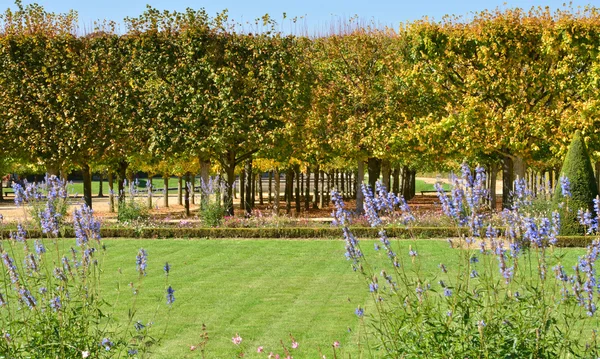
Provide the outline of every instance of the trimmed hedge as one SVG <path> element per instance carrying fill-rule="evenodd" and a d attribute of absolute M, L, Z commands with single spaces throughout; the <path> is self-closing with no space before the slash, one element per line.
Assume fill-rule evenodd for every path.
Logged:
<path fill-rule="evenodd" d="M 114 228 L 106 227 L 101 229 L 101 237 L 106 238 L 226 238 L 266 239 L 275 238 L 301 239 L 320 238 L 337 238 L 342 239 L 342 231 L 338 228 L 289 227 L 285 228 L 171 228 L 167 227 L 159 228 Z M 457 229 L 453 227 L 413 227 L 412 232 L 404 228 L 390 228 L 386 229 L 388 237 L 407 239 L 414 237 L 418 239 L 437 239 L 454 238 L 458 236 Z M 594 237 L 584 236 L 561 236 L 558 243 L 559 247 L 585 247 L 591 243 Z M 359 238 L 378 238 L 378 229 L 366 227 L 351 227 L 353 234 Z M 38 230 L 28 230 L 28 238 L 41 238 L 46 237 Z M 62 234 L 63 238 L 75 238 L 73 228 L 66 228 Z M 4 238 L 8 238 L 10 230 L 1 230 L 0 234 Z"/>
<path fill-rule="evenodd" d="M 561 175 L 566 177 L 570 180 L 571 193 L 571 197 L 568 202 L 568 207 L 574 211 L 570 215 L 563 210 L 560 217 L 564 218 L 561 228 L 560 235 L 575 235 L 585 233 L 585 228 L 580 225 L 576 217 L 577 210 L 582 209 L 587 209 L 593 212 L 593 200 L 598 194 L 594 173 L 585 143 L 580 131 L 576 131 L 568 150 L 561 171 Z M 556 204 L 564 200 L 560 183 L 555 187 L 554 202 Z"/>

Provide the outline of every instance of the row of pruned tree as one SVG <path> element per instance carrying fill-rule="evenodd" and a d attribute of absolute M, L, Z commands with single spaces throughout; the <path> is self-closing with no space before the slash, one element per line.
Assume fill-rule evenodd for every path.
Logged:
<path fill-rule="evenodd" d="M 597 121 L 600 97 L 600 14 L 597 9 L 551 11 L 547 9 L 488 11 L 474 15 L 472 19 L 448 18 L 441 22 L 423 20 L 401 25 L 397 31 L 350 24 L 327 36 L 312 37 L 281 34 L 268 16 L 261 19 L 261 32 L 236 31 L 224 12 L 211 19 L 204 11 L 162 12 L 150 8 L 139 17 L 124 19 L 127 31 L 119 35 L 109 23 L 92 33 L 78 36 L 76 13 L 53 14 L 36 5 L 22 6 L 18 1 L 16 10 L 7 10 L 0 18 L 0 125 L 2 129 L 3 163 L 34 163 L 53 175 L 79 167 L 83 171 L 85 200 L 91 205 L 91 171 L 108 170 L 109 183 L 116 176 L 120 194 L 129 169 L 138 169 L 165 178 L 200 173 L 205 180 L 211 171 L 220 170 L 228 184 L 224 198 L 229 213 L 233 213 L 232 186 L 238 173 L 274 170 L 276 175 L 287 171 L 286 179 L 302 172 L 306 180 L 326 172 L 352 173 L 352 182 L 361 183 L 366 170 L 372 183 L 383 174 L 384 183 L 403 174 L 397 189 L 410 197 L 416 170 L 448 168 L 466 159 L 486 165 L 494 178 L 502 170 L 506 195 L 515 176 L 525 177 L 528 168 L 554 179 L 572 133 L 579 128 L 584 134 L 593 153 L 600 151 Z M 362 207 L 361 191 L 356 191 L 358 210 Z"/>

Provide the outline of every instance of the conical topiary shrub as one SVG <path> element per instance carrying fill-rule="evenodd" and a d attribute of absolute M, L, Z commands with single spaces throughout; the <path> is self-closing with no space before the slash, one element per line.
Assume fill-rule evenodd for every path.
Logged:
<path fill-rule="evenodd" d="M 564 207 L 561 214 L 562 220 L 562 224 L 561 235 L 567 235 L 579 234 L 583 231 L 583 227 L 579 225 L 576 218 L 578 209 L 581 209 L 593 211 L 593 200 L 598 195 L 598 191 L 591 162 L 583 139 L 581 134 L 578 130 L 575 134 L 569 147 L 561 170 L 561 177 L 569 178 L 571 197 L 565 201 L 569 210 L 568 213 Z M 562 191 L 560 181 L 555 188 L 554 199 L 555 203 L 559 203 L 565 200 Z"/>

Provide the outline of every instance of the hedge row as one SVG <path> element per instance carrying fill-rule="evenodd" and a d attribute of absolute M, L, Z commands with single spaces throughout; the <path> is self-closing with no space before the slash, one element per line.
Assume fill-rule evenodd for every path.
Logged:
<path fill-rule="evenodd" d="M 291 239 L 314 238 L 342 238 L 341 230 L 337 228 L 288 227 L 282 228 L 114 228 L 106 227 L 101 229 L 101 237 L 106 238 L 287 238 Z M 448 227 L 421 227 L 408 230 L 404 228 L 387 228 L 387 237 L 402 238 L 435 239 L 457 237 L 458 233 L 456 228 Z M 561 236 L 558 246 L 565 247 L 585 247 L 590 244 L 594 237 L 578 236 Z M 357 238 L 378 238 L 378 229 L 363 227 L 354 227 L 350 229 Z M 40 238 L 45 236 L 38 230 L 28 230 L 28 238 Z M 61 236 L 67 238 L 71 238 L 75 236 L 72 228 L 65 228 Z M 8 238 L 9 230 L 0 231 L 2 238 Z"/>

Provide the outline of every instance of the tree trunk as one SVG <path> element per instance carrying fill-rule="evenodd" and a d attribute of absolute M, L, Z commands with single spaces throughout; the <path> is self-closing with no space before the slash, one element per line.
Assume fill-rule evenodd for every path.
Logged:
<path fill-rule="evenodd" d="M 254 173 L 253 172 L 251 176 L 252 180 L 252 186 L 251 184 L 252 189 L 252 193 L 251 200 L 250 205 L 251 203 L 251 208 L 254 209 L 255 207 L 255 203 L 257 195 L 257 175 Z"/>
<path fill-rule="evenodd" d="M 244 209 L 246 210 L 247 215 L 251 215 L 252 210 L 253 186 L 253 178 L 252 159 L 248 159 L 245 163 L 244 173 L 245 175 L 245 198 L 241 198 L 245 201 Z"/>
<path fill-rule="evenodd" d="M 321 188 L 321 192 L 319 198 L 319 208 L 323 208 L 324 207 L 325 187 L 325 174 L 323 170 L 320 170 Z"/>
<path fill-rule="evenodd" d="M 368 162 L 369 186 L 374 193 L 376 188 L 376 183 L 379 178 L 381 170 L 381 160 L 377 158 L 373 157 L 369 157 Z"/>
<path fill-rule="evenodd" d="M 153 176 L 152 174 L 148 174 L 147 189 L 147 201 L 148 209 L 152 209 L 153 207 L 153 199 L 152 182 Z"/>
<path fill-rule="evenodd" d="M 294 172 L 292 168 L 288 168 L 286 172 L 286 214 L 290 215 L 291 213 L 291 205 L 293 193 Z"/>
<path fill-rule="evenodd" d="M 393 182 L 392 192 L 396 194 L 399 194 L 400 192 L 400 186 L 399 182 L 400 176 L 400 171 L 398 167 L 395 167 L 393 170 L 392 174 Z"/>
<path fill-rule="evenodd" d="M 263 190 L 262 172 L 258 174 L 258 185 L 259 199 L 259 203 L 261 206 L 264 205 Z"/>
<path fill-rule="evenodd" d="M 402 189 L 401 187 L 402 196 L 406 199 L 404 200 L 409 200 L 410 198 L 410 171 L 408 167 L 409 166 L 403 166 L 402 171 Z"/>
<path fill-rule="evenodd" d="M 273 199 L 272 192 L 273 189 L 272 184 L 273 176 L 273 172 L 272 170 L 268 172 L 269 177 L 268 182 L 268 203 L 271 204 L 272 204 Z"/>
<path fill-rule="evenodd" d="M 46 173 L 50 176 L 52 176 L 53 175 L 58 177 L 59 175 L 60 167 L 58 163 L 54 162 L 49 162 L 47 163 L 46 164 Z"/>
<path fill-rule="evenodd" d="M 246 172 L 245 168 L 242 168 L 240 174 L 239 178 L 240 186 L 240 208 L 241 210 L 245 210 L 246 206 Z"/>
<path fill-rule="evenodd" d="M 178 205 L 183 205 L 183 179 L 181 175 L 179 175 L 178 178 Z"/>
<path fill-rule="evenodd" d="M 596 175 L 596 182 L 598 189 L 599 194 L 600 192 L 600 161 L 598 161 L 595 163 Z"/>
<path fill-rule="evenodd" d="M 527 169 L 524 161 L 522 157 L 514 157 L 513 159 L 513 163 L 514 179 L 516 179 L 525 178 L 525 174 Z"/>
<path fill-rule="evenodd" d="M 320 200 L 319 195 L 319 188 L 320 172 L 320 168 L 318 164 L 315 169 L 314 179 L 313 198 L 313 203 L 312 205 L 313 209 L 318 209 L 319 207 Z"/>
<path fill-rule="evenodd" d="M 84 200 L 86 205 L 91 209 L 92 207 L 92 178 L 89 164 L 86 163 L 82 165 L 83 184 Z"/>
<path fill-rule="evenodd" d="M 340 171 L 340 196 L 341 194 L 342 198 L 346 198 L 346 191 L 345 193 L 346 185 L 345 171 Z"/>
<path fill-rule="evenodd" d="M 331 192 L 334 186 L 334 172 L 333 170 L 328 173 L 327 174 L 327 182 L 326 199 L 325 206 L 327 207 L 329 205 L 331 196 Z"/>
<path fill-rule="evenodd" d="M 410 199 L 414 198 L 414 197 L 416 193 L 416 170 L 411 170 L 410 173 Z"/>
<path fill-rule="evenodd" d="M 190 217 L 190 172 L 186 172 L 185 177 L 185 198 L 184 200 L 186 217 Z"/>
<path fill-rule="evenodd" d="M 391 190 L 390 185 L 391 168 L 390 163 L 388 160 L 382 160 L 381 164 L 382 178 L 382 183 L 386 190 L 389 191 Z"/>
<path fill-rule="evenodd" d="M 110 169 L 108 172 L 108 176 L 109 196 L 109 210 L 110 214 L 115 212 L 115 208 L 114 181 L 114 177 L 113 173 Z"/>
<path fill-rule="evenodd" d="M 356 194 L 356 214 L 360 215 L 364 213 L 364 197 L 361 189 L 361 185 L 364 181 L 364 162 L 361 158 L 358 161 L 358 168 L 356 176 L 356 181 L 354 185 Z"/>
<path fill-rule="evenodd" d="M 508 156 L 504 156 L 503 161 L 502 169 L 503 173 L 503 187 L 502 200 L 502 208 L 510 208 L 511 204 L 510 192 L 512 191 L 513 181 L 513 163 L 512 159 Z"/>
<path fill-rule="evenodd" d="M 200 172 L 201 184 L 200 182 L 201 187 L 206 186 L 207 186 L 210 180 L 209 172 L 211 163 L 210 160 L 200 160 Z"/>
<path fill-rule="evenodd" d="M 97 197 L 102 198 L 104 197 L 103 188 L 103 173 L 101 172 L 99 172 L 99 188 L 98 192 Z"/>
<path fill-rule="evenodd" d="M 278 168 L 275 168 L 273 172 L 274 178 L 274 188 L 273 209 L 273 214 L 277 217 L 279 213 L 280 197 L 280 182 L 281 178 L 280 175 Z"/>
<path fill-rule="evenodd" d="M 189 187 L 190 185 L 190 200 L 191 204 L 195 204 L 195 196 L 196 178 L 196 174 L 194 173 L 192 174 L 190 174 L 190 181 L 188 185 Z"/>
<path fill-rule="evenodd" d="M 490 206 L 493 211 L 497 210 L 496 209 L 497 202 L 496 193 L 496 185 L 498 170 L 498 165 L 494 163 L 490 167 L 490 185 L 489 189 L 490 197 Z"/>
<path fill-rule="evenodd" d="M 120 161 L 119 163 L 118 176 L 118 202 L 120 206 L 125 200 L 125 190 L 124 186 L 126 178 L 126 174 L 129 163 L 126 161 Z"/>
<path fill-rule="evenodd" d="M 298 164 L 296 167 L 295 180 L 296 178 L 295 191 L 295 206 L 296 216 L 300 215 L 301 208 L 300 187 L 300 168 Z"/>
<path fill-rule="evenodd" d="M 163 203 L 164 207 L 167 208 L 169 207 L 169 178 L 170 178 L 168 174 L 164 174 L 163 177 L 163 190 L 164 194 Z"/>
<path fill-rule="evenodd" d="M 305 198 L 304 197 L 305 203 L 305 209 L 307 212 L 310 208 L 310 166 L 307 166 L 305 182 L 305 190 L 304 194 Z"/>

